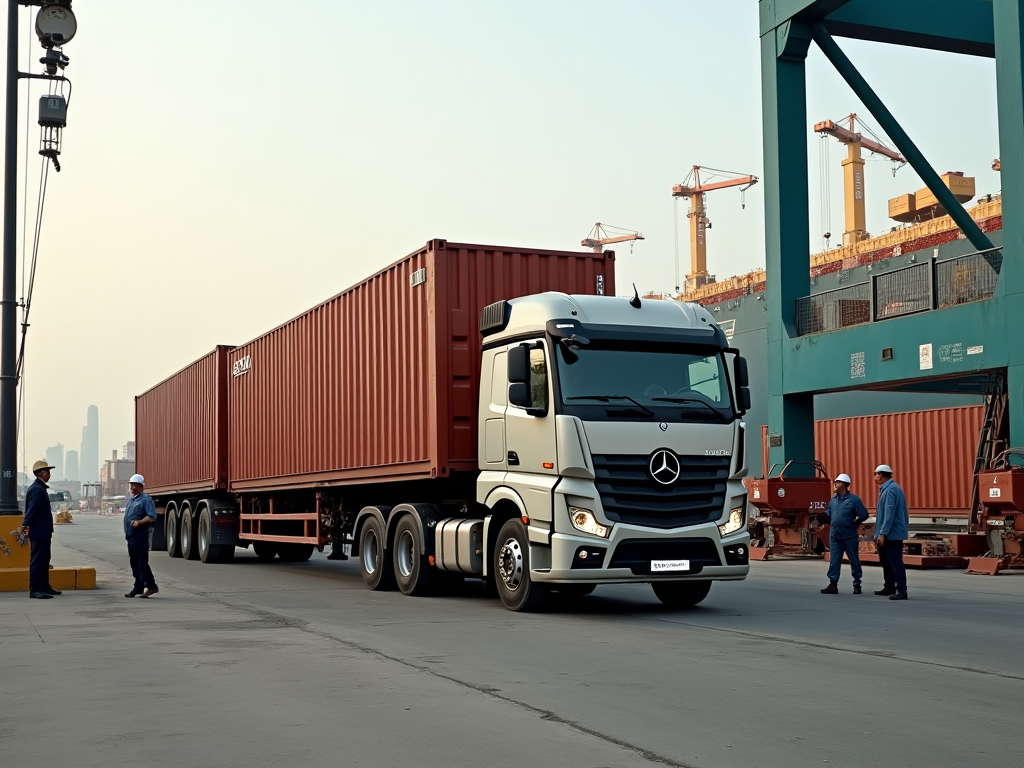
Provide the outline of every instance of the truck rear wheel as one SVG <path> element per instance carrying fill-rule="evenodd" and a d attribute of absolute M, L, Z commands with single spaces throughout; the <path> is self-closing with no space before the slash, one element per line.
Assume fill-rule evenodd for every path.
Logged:
<path fill-rule="evenodd" d="M 278 553 L 278 544 L 274 542 L 260 540 L 253 542 L 253 551 L 260 560 L 267 561 L 272 560 Z"/>
<path fill-rule="evenodd" d="M 171 558 L 178 558 L 182 557 L 179 532 L 180 531 L 178 510 L 176 505 L 170 503 L 166 509 L 165 518 L 165 533 L 167 541 L 167 551 Z"/>
<path fill-rule="evenodd" d="M 377 517 L 372 516 L 367 519 L 360 532 L 359 543 L 359 555 L 360 569 L 363 580 L 369 589 L 379 591 L 394 589 L 395 583 L 394 570 L 384 548 L 384 529 Z"/>
<path fill-rule="evenodd" d="M 278 554 L 281 560 L 288 562 L 305 562 L 309 560 L 314 550 L 313 544 L 293 543 L 282 543 L 278 545 Z"/>
<path fill-rule="evenodd" d="M 212 516 L 208 508 L 204 507 L 199 517 L 198 526 L 198 537 L 199 559 L 204 563 L 213 563 L 228 562 L 233 559 L 235 546 L 212 545 L 213 529 Z"/>
<path fill-rule="evenodd" d="M 413 596 L 423 596 L 432 593 L 436 585 L 437 571 L 427 562 L 427 556 L 422 554 L 423 545 L 420 527 L 411 515 L 405 515 L 396 526 L 394 543 L 392 549 L 395 580 L 403 594 Z"/>
<path fill-rule="evenodd" d="M 707 597 L 711 588 L 711 581 L 669 581 L 665 582 L 653 582 L 651 586 L 661 602 L 670 607 L 688 607 L 697 605 Z"/>
<path fill-rule="evenodd" d="M 528 612 L 536 610 L 542 605 L 549 592 L 548 587 L 533 582 L 530 575 L 529 546 L 525 528 L 519 520 L 513 519 L 504 524 L 499 532 L 494 553 L 493 571 L 499 596 L 505 607 L 510 610 L 520 612 Z"/>
<path fill-rule="evenodd" d="M 193 525 L 193 517 L 191 513 L 191 509 L 187 506 L 182 506 L 181 511 L 180 534 L 182 556 L 188 560 L 198 560 L 200 555 L 196 533 L 196 526 Z"/>

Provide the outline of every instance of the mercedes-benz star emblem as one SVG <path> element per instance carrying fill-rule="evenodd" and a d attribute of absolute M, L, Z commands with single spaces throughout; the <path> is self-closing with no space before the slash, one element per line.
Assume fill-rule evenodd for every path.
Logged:
<path fill-rule="evenodd" d="M 677 481 L 682 471 L 678 457 L 671 451 L 664 448 L 655 452 L 650 459 L 649 468 L 652 478 L 658 483 L 666 486 L 671 485 Z"/>

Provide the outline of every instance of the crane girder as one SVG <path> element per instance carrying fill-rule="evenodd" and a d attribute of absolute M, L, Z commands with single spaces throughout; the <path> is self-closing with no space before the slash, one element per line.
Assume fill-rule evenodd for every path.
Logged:
<path fill-rule="evenodd" d="M 830 135 L 845 144 L 859 143 L 863 148 L 897 162 L 906 163 L 906 159 L 899 153 L 881 144 L 870 139 L 864 138 L 863 134 L 851 131 L 831 120 L 825 120 L 814 125 L 814 132 Z"/>

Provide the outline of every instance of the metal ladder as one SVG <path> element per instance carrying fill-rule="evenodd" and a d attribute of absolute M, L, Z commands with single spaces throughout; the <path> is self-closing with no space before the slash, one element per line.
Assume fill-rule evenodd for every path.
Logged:
<path fill-rule="evenodd" d="M 973 533 L 978 530 L 977 525 L 981 510 L 979 476 L 982 471 L 992 468 L 994 460 L 1006 444 L 1008 436 L 1008 420 L 1007 397 L 1004 372 L 990 374 L 986 387 L 984 417 L 979 437 L 975 460 L 972 488 L 969 524 L 969 532 Z"/>

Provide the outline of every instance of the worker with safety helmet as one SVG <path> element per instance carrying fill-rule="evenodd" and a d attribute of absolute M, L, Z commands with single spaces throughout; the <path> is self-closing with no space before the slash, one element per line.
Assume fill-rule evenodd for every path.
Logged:
<path fill-rule="evenodd" d="M 825 513 L 830 523 L 830 561 L 828 572 L 829 585 L 821 590 L 821 594 L 838 594 L 838 584 L 844 552 L 850 560 L 854 594 L 862 594 L 861 584 L 863 572 L 859 557 L 858 542 L 859 527 L 869 516 L 866 508 L 861 499 L 848 491 L 852 481 L 848 474 L 838 474 L 834 482 L 835 494 L 829 502 Z"/>
<path fill-rule="evenodd" d="M 157 516 L 153 500 L 144 491 L 144 477 L 136 473 L 129 480 L 130 495 L 125 506 L 123 522 L 131 568 L 135 580 L 132 590 L 124 596 L 131 599 L 137 596 L 148 598 L 159 591 L 149 564 L 149 544 L 148 527 L 156 522 Z"/>
<path fill-rule="evenodd" d="M 874 593 L 880 596 L 886 596 L 891 600 L 908 600 L 906 568 L 903 559 L 904 542 L 909 536 L 909 515 L 905 496 L 899 485 L 892 479 L 893 471 L 889 465 L 883 464 L 876 468 L 874 478 L 879 490 L 876 515 L 875 540 L 880 562 L 882 566 L 884 579 L 883 589 Z"/>

